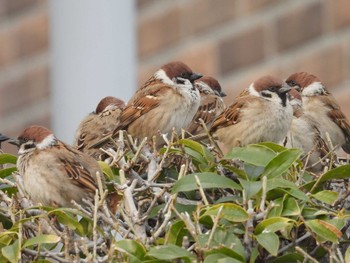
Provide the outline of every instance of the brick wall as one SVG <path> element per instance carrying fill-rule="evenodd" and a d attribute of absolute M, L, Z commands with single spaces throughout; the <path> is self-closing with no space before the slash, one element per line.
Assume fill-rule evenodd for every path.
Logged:
<path fill-rule="evenodd" d="M 50 115 L 49 98 L 49 82 L 48 35 L 49 31 L 48 4 L 47 0 L 1 0 L 0 3 L 0 131 L 15 137 L 26 125 L 36 123 L 49 126 Z"/>
<path fill-rule="evenodd" d="M 344 0 L 175 0 L 135 0 L 137 4 L 139 73 L 138 78 L 140 86 L 160 65 L 175 59 L 182 60 L 199 72 L 217 77 L 229 95 L 226 99 L 227 104 L 231 103 L 234 96 L 256 78 L 264 74 L 272 74 L 284 78 L 293 72 L 302 70 L 311 72 L 317 75 L 323 80 L 339 102 L 349 119 L 350 116 L 350 0 Z M 48 8 L 49 0 L 0 0 L 0 131 L 15 136 L 24 126 L 34 123 L 50 126 L 49 76 L 49 21 Z"/>
<path fill-rule="evenodd" d="M 339 102 L 345 113 L 350 119 L 350 1 L 346 0 L 205 0 L 164 0 L 160 1 L 152 0 L 138 0 L 139 72 L 139 84 L 143 83 L 157 67 L 171 60 L 182 60 L 188 64 L 196 71 L 216 77 L 229 95 L 226 99 L 226 103 L 231 103 L 234 96 L 256 78 L 264 74 L 270 74 L 285 78 L 290 74 L 299 71 L 308 71 L 320 77 Z"/>

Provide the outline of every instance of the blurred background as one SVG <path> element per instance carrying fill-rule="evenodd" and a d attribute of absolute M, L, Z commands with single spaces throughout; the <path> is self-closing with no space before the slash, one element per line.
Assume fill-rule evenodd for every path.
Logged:
<path fill-rule="evenodd" d="M 307 71 L 319 76 L 339 102 L 345 114 L 350 118 L 350 1 L 346 0 L 154 0 L 126 0 L 122 1 L 102 0 L 97 1 L 91 0 L 0 0 L 0 132 L 16 137 L 26 125 L 39 124 L 50 127 L 58 137 L 69 143 L 73 140 L 74 131 L 82 117 L 94 110 L 102 96 L 111 95 L 127 100 L 136 88 L 148 79 L 157 68 L 171 60 L 182 60 L 194 70 L 217 78 L 228 95 L 225 100 L 229 105 L 237 93 L 258 77 L 265 74 L 270 74 L 284 78 L 297 71 Z"/>

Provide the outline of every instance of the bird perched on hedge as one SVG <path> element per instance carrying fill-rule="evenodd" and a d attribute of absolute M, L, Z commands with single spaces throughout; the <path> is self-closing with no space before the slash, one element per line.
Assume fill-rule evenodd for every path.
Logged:
<path fill-rule="evenodd" d="M 209 76 L 205 76 L 195 81 L 195 87 L 199 90 L 200 94 L 200 105 L 191 123 L 186 129 L 190 134 L 195 135 L 203 132 L 203 128 L 201 124 L 200 120 L 201 118 L 209 129 L 218 115 L 222 113 L 226 106 L 222 98 L 226 96 L 226 95 L 222 90 L 221 86 L 218 81 L 214 78 Z"/>
<path fill-rule="evenodd" d="M 76 132 L 75 139 L 73 143 L 73 147 L 91 156 L 96 159 L 100 159 L 102 152 L 98 149 L 90 147 L 99 141 L 116 128 L 119 124 L 119 118 L 122 110 L 124 109 L 125 105 L 124 101 L 114 97 L 109 96 L 102 99 L 98 104 L 95 111 L 91 113 L 82 120 Z"/>
<path fill-rule="evenodd" d="M 57 139 L 48 128 L 40 126 L 29 126 L 15 139 L 8 140 L 19 147 L 17 165 L 18 171 L 22 175 L 25 189 L 34 203 L 39 203 L 45 206 L 66 207 L 73 207 L 72 200 L 83 206 L 86 206 L 82 199 L 87 199 L 93 202 L 96 189 L 98 189 L 98 185 L 96 173 L 100 174 L 104 188 L 104 176 L 96 160 Z M 115 198 L 111 197 L 111 204 L 115 205 Z M 115 211 L 115 206 L 110 208 Z"/>
<path fill-rule="evenodd" d="M 227 108 L 217 117 L 212 126 L 211 131 L 218 140 L 226 146 L 230 148 L 240 146 L 244 146 L 248 144 L 269 141 L 279 143 L 284 139 L 292 122 L 293 112 L 292 108 L 288 100 L 287 93 L 291 88 L 283 81 L 277 78 L 270 76 L 263 76 L 252 83 L 241 96 L 237 97 L 235 102 Z"/>
<path fill-rule="evenodd" d="M 182 128 L 185 128 L 192 120 L 199 106 L 200 100 L 199 92 L 194 86 L 194 81 L 203 75 L 195 73 L 185 64 L 179 61 L 175 61 L 164 65 L 158 70 L 154 74 L 141 88 L 136 91 L 135 95 L 131 98 L 122 112 L 120 118 L 120 124 L 109 137 L 114 137 L 118 134 L 119 130 L 125 130 L 134 137 L 141 140 L 146 137 L 150 139 L 155 135 L 159 133 L 170 133 L 174 127 L 176 132 L 180 133 Z M 99 147 L 107 142 L 109 138 L 107 136 L 93 147 Z"/>
<path fill-rule="evenodd" d="M 287 78 L 286 82 L 290 87 L 294 87 L 302 93 L 303 107 L 303 113 L 311 119 L 316 122 L 317 127 L 320 132 L 323 139 L 327 142 L 327 138 L 326 134 L 328 133 L 332 143 L 335 146 L 341 146 L 345 152 L 350 153 L 350 125 L 348 120 L 342 112 L 337 102 L 318 77 L 312 74 L 304 72 L 299 72 L 293 74 Z"/>
<path fill-rule="evenodd" d="M 302 105 L 302 96 L 296 89 L 292 88 L 290 92 L 289 91 L 290 102 L 293 108 L 293 118 L 291 126 L 284 141 L 283 145 L 288 148 L 297 148 L 302 149 L 305 155 L 309 154 L 308 158 L 303 159 L 308 162 L 307 163 L 308 170 L 314 172 L 318 172 L 322 171 L 323 167 L 322 163 L 320 162 L 320 158 L 324 157 L 329 151 L 328 146 L 322 138 L 320 132 L 317 127 L 317 123 L 311 119 L 304 113 Z"/>

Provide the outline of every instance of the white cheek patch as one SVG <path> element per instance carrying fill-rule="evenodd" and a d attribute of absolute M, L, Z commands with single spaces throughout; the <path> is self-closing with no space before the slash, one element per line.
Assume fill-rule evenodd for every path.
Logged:
<path fill-rule="evenodd" d="M 302 94 L 304 96 L 312 96 L 325 93 L 324 92 L 324 87 L 321 82 L 315 82 L 303 89 Z"/>
<path fill-rule="evenodd" d="M 157 71 L 154 75 L 156 78 L 162 80 L 163 83 L 170 85 L 174 85 L 174 83 L 166 74 L 164 70 L 161 69 Z"/>
<path fill-rule="evenodd" d="M 48 135 L 42 142 L 41 142 L 37 144 L 37 148 L 40 149 L 44 149 L 52 145 L 53 145 L 56 140 L 53 134 Z"/>
<path fill-rule="evenodd" d="M 248 88 L 249 94 L 253 95 L 254 96 L 258 96 L 259 98 L 260 94 L 255 90 L 253 82 Z"/>

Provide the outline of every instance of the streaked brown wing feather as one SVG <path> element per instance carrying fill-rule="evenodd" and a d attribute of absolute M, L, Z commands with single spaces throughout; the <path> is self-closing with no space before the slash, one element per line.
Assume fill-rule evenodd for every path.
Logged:
<path fill-rule="evenodd" d="M 331 110 L 328 113 L 328 115 L 332 120 L 335 123 L 340 127 L 345 136 L 348 145 L 349 143 L 350 145 L 350 125 L 348 120 L 344 114 L 342 112 L 339 106 L 332 95 L 328 94 L 326 95 L 328 96 L 320 96 L 321 101 Z"/>
<path fill-rule="evenodd" d="M 92 158 L 67 145 L 61 143 L 57 149 L 61 151 L 66 151 L 67 154 L 63 157 L 59 158 L 62 165 L 63 165 L 68 177 L 73 180 L 74 183 L 78 185 L 83 186 L 86 190 L 94 192 L 97 188 L 95 173 L 99 171 L 102 177 L 102 172 L 101 172 L 97 163 L 93 160 L 91 160 L 91 163 L 87 163 L 87 161 L 83 158 Z"/>
<path fill-rule="evenodd" d="M 125 109 L 122 112 L 120 118 L 120 124 L 116 130 L 118 131 L 122 129 L 126 129 L 130 124 L 143 115 L 156 107 L 160 104 L 161 98 L 164 94 L 172 90 L 172 88 L 167 85 L 163 83 L 159 83 L 150 87 L 141 89 L 137 91 L 137 92 L 129 102 Z"/>
<path fill-rule="evenodd" d="M 254 99 L 256 98 L 246 97 L 242 97 L 227 108 L 217 117 L 212 126 L 211 131 L 214 132 L 218 129 L 239 123 L 241 119 L 241 110 L 246 107 L 246 103 L 250 100 Z"/>

